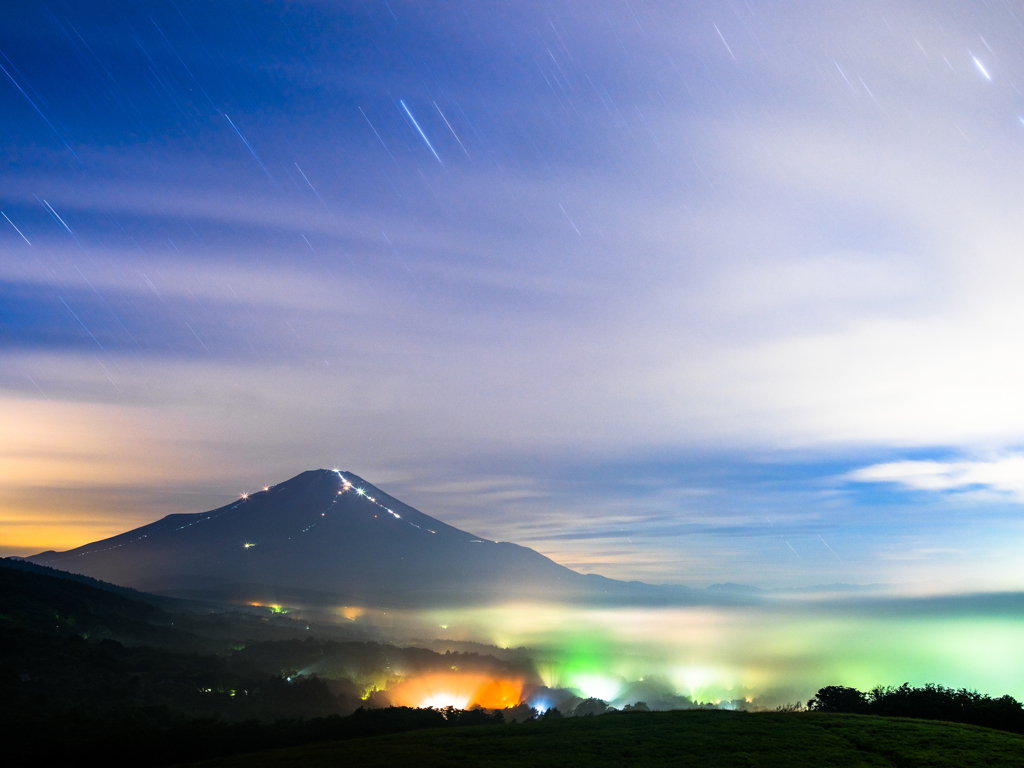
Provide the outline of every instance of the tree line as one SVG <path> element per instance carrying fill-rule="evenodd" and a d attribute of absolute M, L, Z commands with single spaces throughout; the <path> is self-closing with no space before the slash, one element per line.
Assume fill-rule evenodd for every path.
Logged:
<path fill-rule="evenodd" d="M 826 686 L 807 702 L 807 710 L 822 712 L 845 713 L 938 720 L 969 724 L 1024 734 L 1024 706 L 1008 694 L 997 698 L 964 688 L 954 689 L 931 683 L 917 688 L 905 683 L 898 687 L 878 686 L 865 693 L 855 688 L 839 686 Z"/>

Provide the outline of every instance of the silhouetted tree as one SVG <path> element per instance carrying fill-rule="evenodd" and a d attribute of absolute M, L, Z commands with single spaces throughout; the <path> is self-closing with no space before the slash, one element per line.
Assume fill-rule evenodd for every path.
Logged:
<path fill-rule="evenodd" d="M 597 715 L 603 714 L 609 710 L 607 702 L 597 698 L 588 698 L 577 705 L 573 712 L 574 717 Z"/>
<path fill-rule="evenodd" d="M 814 711 L 854 713 L 866 713 L 869 708 L 866 694 L 854 688 L 839 686 L 828 686 L 819 690 L 814 698 L 810 699 L 807 704 L 808 709 Z"/>
<path fill-rule="evenodd" d="M 643 712 L 649 712 L 650 710 L 649 706 L 645 702 L 639 701 L 634 704 L 626 704 L 621 711 L 626 712 L 632 711 Z"/>

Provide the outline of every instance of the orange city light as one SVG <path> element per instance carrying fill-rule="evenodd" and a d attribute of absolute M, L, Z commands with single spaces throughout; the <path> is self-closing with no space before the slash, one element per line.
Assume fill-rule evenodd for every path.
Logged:
<path fill-rule="evenodd" d="M 489 709 L 502 709 L 520 704 L 523 685 L 522 679 L 495 678 L 483 675 L 452 673 L 434 673 L 411 678 L 388 689 L 388 694 L 395 704 L 401 706 L 442 708 L 449 706 L 465 709 L 477 706 Z"/>

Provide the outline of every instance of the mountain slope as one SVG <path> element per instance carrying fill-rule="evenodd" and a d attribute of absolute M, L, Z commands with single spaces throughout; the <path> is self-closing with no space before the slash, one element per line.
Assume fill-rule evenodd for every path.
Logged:
<path fill-rule="evenodd" d="M 548 599 L 668 597 L 663 588 L 581 575 L 524 546 L 483 540 L 428 516 L 396 500 L 352 473 L 315 469 L 208 513 L 171 515 L 149 525 L 66 552 L 45 552 L 27 559 L 32 562 L 149 592 L 201 598 L 328 605 L 457 603 L 523 598 Z"/>

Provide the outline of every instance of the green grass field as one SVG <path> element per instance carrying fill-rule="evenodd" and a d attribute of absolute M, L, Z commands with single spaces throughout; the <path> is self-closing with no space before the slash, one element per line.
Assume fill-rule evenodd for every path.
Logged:
<path fill-rule="evenodd" d="M 308 768 L 423 766 L 500 767 L 548 766 L 594 768 L 604 766 L 776 766 L 788 768 L 834 766 L 877 766 L 970 768 L 974 766 L 1024 766 L 1024 736 L 965 725 L 906 719 L 815 713 L 741 713 L 693 710 L 655 713 L 628 713 L 512 725 L 421 731 L 389 736 L 319 744 L 203 762 L 203 768 L 302 766 Z"/>

